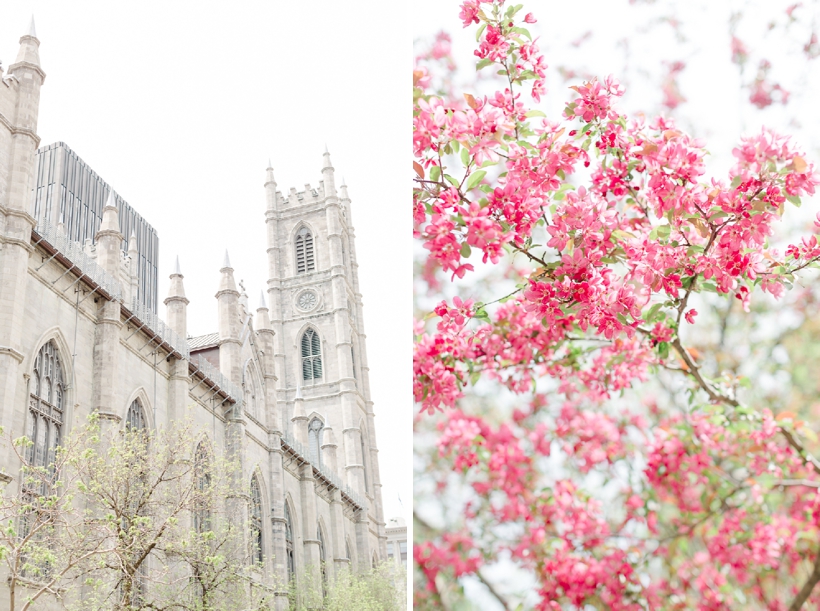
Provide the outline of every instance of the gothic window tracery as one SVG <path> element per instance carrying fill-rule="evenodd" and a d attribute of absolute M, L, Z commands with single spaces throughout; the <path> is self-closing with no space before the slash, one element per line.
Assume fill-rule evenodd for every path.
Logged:
<path fill-rule="evenodd" d="M 253 375 L 251 362 L 249 361 L 245 368 L 244 375 L 244 395 L 245 409 L 248 414 L 257 419 L 259 419 L 258 401 L 259 395 L 254 375 Z"/>
<path fill-rule="evenodd" d="M 262 523 L 262 507 L 260 486 L 256 473 L 251 479 L 251 505 L 250 510 L 251 550 L 251 556 L 253 564 L 261 564 L 263 561 L 263 546 Z"/>
<path fill-rule="evenodd" d="M 201 534 L 211 529 L 211 518 L 209 498 L 208 499 L 211 481 L 211 466 L 210 453 L 205 442 L 201 441 L 197 446 L 194 459 L 194 466 L 197 498 L 194 513 L 194 526 L 196 533 Z"/>
<path fill-rule="evenodd" d="M 310 423 L 308 429 L 309 448 L 311 461 L 317 466 L 321 465 L 321 450 L 323 431 L 324 425 L 320 419 L 314 418 Z"/>
<path fill-rule="evenodd" d="M 27 459 L 32 466 L 46 467 L 54 461 L 56 449 L 60 442 L 64 417 L 63 409 L 64 385 L 60 356 L 52 340 L 42 346 L 35 360 L 33 375 L 33 386 L 29 404 L 27 436 L 33 444 L 28 448 Z"/>
<path fill-rule="evenodd" d="M 304 274 L 315 270 L 315 260 L 313 238 L 311 232 L 304 226 L 299 229 L 296 235 L 295 242 L 296 270 L 298 274 Z"/>
<path fill-rule="evenodd" d="M 287 500 L 284 504 L 285 524 L 285 533 L 287 568 L 288 580 L 295 574 L 295 560 L 294 555 L 293 532 L 291 516 Z"/>
<path fill-rule="evenodd" d="M 312 329 L 307 329 L 302 336 L 301 341 L 302 376 L 305 381 L 316 379 L 320 379 L 322 375 L 321 341 L 318 334 Z"/>
<path fill-rule="evenodd" d="M 319 553 L 321 577 L 322 588 L 323 596 L 327 597 L 327 581 L 326 562 L 325 564 L 326 557 L 325 544 L 321 526 L 317 524 L 317 538 L 319 542 Z"/>
<path fill-rule="evenodd" d="M 135 399 L 129 407 L 125 425 L 127 430 L 134 431 L 144 430 L 147 428 L 145 414 L 139 399 Z"/>
<path fill-rule="evenodd" d="M 369 490 L 367 463 L 366 455 L 367 456 L 364 437 L 365 435 L 364 425 L 362 423 L 360 433 L 360 444 L 362 460 L 362 465 L 364 480 L 365 491 Z"/>

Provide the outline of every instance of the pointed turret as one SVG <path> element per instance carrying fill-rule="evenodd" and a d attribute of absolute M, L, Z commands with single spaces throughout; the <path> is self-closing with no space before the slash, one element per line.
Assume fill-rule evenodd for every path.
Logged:
<path fill-rule="evenodd" d="M 324 191 L 325 197 L 331 197 L 336 195 L 336 191 L 334 179 L 334 169 L 330 158 L 330 154 L 326 146 L 323 156 L 323 163 L 322 170 Z"/>
<path fill-rule="evenodd" d="M 242 384 L 242 376 L 240 348 L 240 325 L 239 300 L 240 294 L 237 289 L 227 250 L 220 270 L 221 276 L 219 290 L 216 295 L 218 302 L 219 347 L 220 369 L 221 373 L 237 384 Z"/>
<path fill-rule="evenodd" d="M 120 230 L 118 211 L 113 190 L 111 190 L 106 204 L 103 211 L 103 216 L 100 228 L 95 237 L 97 245 L 97 263 L 114 277 L 119 279 L 119 269 L 121 254 L 121 248 L 124 238 Z"/>
<path fill-rule="evenodd" d="M 322 431 L 323 442 L 321 447 L 322 451 L 322 462 L 324 466 L 329 469 L 332 473 L 337 474 L 337 445 L 332 427 L 326 426 Z"/>
<path fill-rule="evenodd" d="M 301 392 L 301 387 L 297 386 L 296 394 L 294 404 L 293 415 L 291 419 L 293 426 L 293 430 L 297 441 L 306 446 L 308 443 L 308 418 L 304 411 L 303 398 Z"/>
<path fill-rule="evenodd" d="M 343 176 L 341 187 L 340 185 L 340 195 L 341 201 L 345 203 L 349 203 L 350 201 L 347 189 L 348 189 L 345 180 Z"/>
<path fill-rule="evenodd" d="M 256 312 L 255 326 L 258 331 L 271 329 L 270 323 L 269 310 L 265 300 L 264 292 L 260 290 L 260 300 Z"/>
<path fill-rule="evenodd" d="M 128 304 L 137 300 L 138 296 L 139 277 L 138 273 L 139 267 L 139 256 L 137 244 L 137 239 L 133 229 L 128 241 L 129 273 L 129 286 L 130 290 L 127 296 Z"/>
<path fill-rule="evenodd" d="M 171 328 L 182 338 L 187 337 L 187 306 L 190 301 L 186 298 L 183 281 L 184 277 L 181 272 L 179 262 L 179 258 L 177 256 L 174 270 L 170 277 L 171 281 L 168 296 L 164 301 L 166 308 L 166 317 Z"/>
<path fill-rule="evenodd" d="M 15 63 L 9 70 L 11 74 L 11 68 L 19 64 L 28 64 L 39 69 L 40 65 L 39 51 L 38 50 L 40 42 L 37 37 L 35 28 L 34 17 L 32 16 L 29 27 L 28 33 L 23 35 L 19 40 L 20 46 Z"/>
<path fill-rule="evenodd" d="M 277 184 L 275 180 L 273 168 L 269 158 L 268 166 L 266 170 L 266 179 L 264 185 L 266 192 L 266 201 L 268 210 L 274 210 L 276 207 L 276 192 Z"/>
<path fill-rule="evenodd" d="M 226 291 L 232 291 L 238 299 L 239 295 L 233 274 L 233 269 L 231 266 L 228 253 L 226 249 L 222 266 L 220 269 L 222 276 L 220 283 L 219 292 Z M 216 294 L 217 298 L 219 298 L 219 293 Z"/>

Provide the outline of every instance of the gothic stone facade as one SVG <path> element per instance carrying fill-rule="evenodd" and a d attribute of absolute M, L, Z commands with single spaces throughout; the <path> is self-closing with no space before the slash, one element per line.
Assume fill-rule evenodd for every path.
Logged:
<path fill-rule="evenodd" d="M 121 427 L 134 415 L 150 427 L 170 427 L 176 419 L 191 418 L 217 453 L 237 451 L 251 494 L 248 523 L 259 528 L 265 576 L 272 580 L 323 562 L 330 577 L 347 566 L 362 570 L 387 557 L 385 531 L 354 238 L 346 186 L 336 187 L 329 153 L 324 153 L 321 182 L 300 192 L 279 193 L 271 167 L 265 181 L 268 273 L 267 291 L 253 313 L 243 289 L 237 290 L 227 252 L 218 289 L 218 332 L 198 338 L 187 337 L 184 281 L 177 265 L 165 304 L 167 325 L 134 300 L 136 245 L 124 255 L 115 199 L 110 199 L 92 249 L 73 244 L 55 227 L 32 217 L 32 187 L 40 90 L 45 78 L 38 56 L 39 41 L 32 30 L 20 39 L 19 55 L 0 82 L 0 424 L 14 436 L 37 435 L 41 455 L 96 410 L 107 427 Z M 0 476 L 9 480 L 19 469 L 10 447 L 0 447 Z"/>

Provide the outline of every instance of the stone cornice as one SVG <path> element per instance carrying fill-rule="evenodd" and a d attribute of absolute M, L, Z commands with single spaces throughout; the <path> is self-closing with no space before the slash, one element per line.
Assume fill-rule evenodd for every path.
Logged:
<path fill-rule="evenodd" d="M 24 355 L 12 348 L 7 346 L 0 346 L 0 355 L 5 354 L 9 355 L 20 363 L 24 360 Z"/>
<path fill-rule="evenodd" d="M 26 61 L 21 61 L 10 65 L 7 72 L 11 74 L 19 68 L 24 68 L 32 70 L 40 76 L 42 80 L 41 83 L 45 81 L 46 75 L 40 66 Z M 26 39 L 38 40 L 35 38 L 27 35 L 20 38 L 21 44 Z M 39 47 L 39 40 L 38 45 Z"/>
<path fill-rule="evenodd" d="M 26 128 L 16 127 L 0 112 L 0 124 L 4 125 L 9 130 L 12 135 L 26 135 L 33 139 L 35 147 L 39 147 L 40 139 L 33 130 Z"/>

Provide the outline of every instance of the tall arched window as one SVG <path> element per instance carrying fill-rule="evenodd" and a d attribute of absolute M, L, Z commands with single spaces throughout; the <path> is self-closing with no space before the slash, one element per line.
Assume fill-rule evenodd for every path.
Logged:
<path fill-rule="evenodd" d="M 295 242 L 296 268 L 298 274 L 303 274 L 315 270 L 315 261 L 313 239 L 311 232 L 304 226 L 299 229 L 296 235 Z"/>
<path fill-rule="evenodd" d="M 262 512 L 261 491 L 256 473 L 251 479 L 251 494 L 250 519 L 251 541 L 251 559 L 254 564 L 261 564 L 263 560 Z"/>
<path fill-rule="evenodd" d="M 303 380 L 321 379 L 322 375 L 321 341 L 319 335 L 312 329 L 307 329 L 302 336 L 301 343 L 302 370 Z"/>
<path fill-rule="evenodd" d="M 135 399 L 129 407 L 125 425 L 127 430 L 136 431 L 146 429 L 146 420 L 143 408 L 139 400 Z"/>
<path fill-rule="evenodd" d="M 362 460 L 362 464 L 364 480 L 365 490 L 369 491 L 368 473 L 367 464 L 367 456 L 364 438 L 365 434 L 364 426 L 362 423 L 360 433 L 360 444 Z"/>
<path fill-rule="evenodd" d="M 294 553 L 293 532 L 291 516 L 287 500 L 284 504 L 285 530 L 286 551 L 288 578 L 289 580 L 295 573 L 295 562 Z"/>
<path fill-rule="evenodd" d="M 196 495 L 194 511 L 194 527 L 196 532 L 200 534 L 211 530 L 210 492 L 211 478 L 211 464 L 210 453 L 205 442 L 203 441 L 198 444 L 195 452 L 194 463 L 194 473 L 196 489 Z"/>
<path fill-rule="evenodd" d="M 249 361 L 245 368 L 243 376 L 244 378 L 244 400 L 246 413 L 258 419 L 257 400 L 258 393 L 252 370 L 251 361 Z"/>
<path fill-rule="evenodd" d="M 324 538 L 322 532 L 321 526 L 317 524 L 317 539 L 319 542 L 319 553 L 321 577 L 323 596 L 327 597 L 327 592 L 326 588 L 327 584 L 326 560 L 325 545 Z"/>
<path fill-rule="evenodd" d="M 63 399 L 65 388 L 60 357 L 54 342 L 50 341 L 42 346 L 35 360 L 33 375 L 32 392 L 29 401 L 27 436 L 32 442 L 27 451 L 27 461 L 34 466 L 46 466 L 54 462 L 56 447 L 60 444 L 64 415 Z"/>
<path fill-rule="evenodd" d="M 321 449 L 324 424 L 318 418 L 314 418 L 310 423 L 308 428 L 309 444 L 309 449 L 311 461 L 317 466 L 321 465 Z"/>

